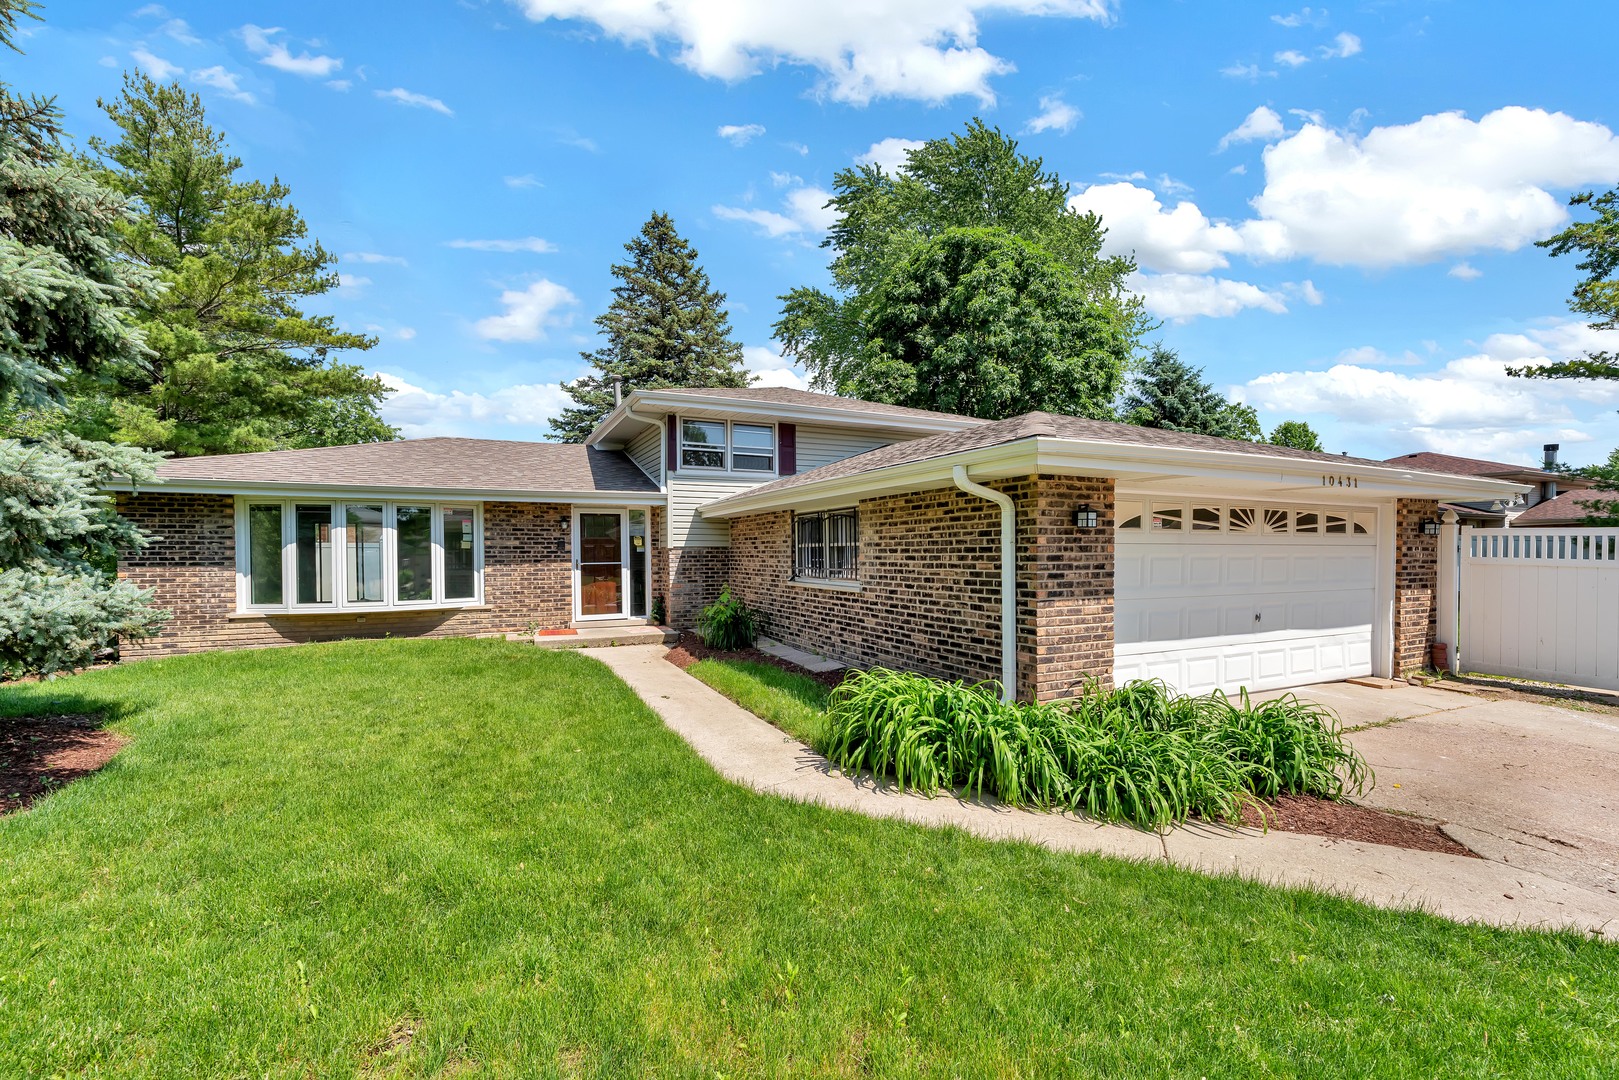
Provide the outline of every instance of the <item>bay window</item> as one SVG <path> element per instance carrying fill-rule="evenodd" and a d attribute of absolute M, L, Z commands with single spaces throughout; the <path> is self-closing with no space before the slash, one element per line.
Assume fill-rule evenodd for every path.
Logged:
<path fill-rule="evenodd" d="M 481 519 L 476 507 L 426 502 L 323 502 L 241 499 L 238 520 L 240 604 L 245 610 L 307 611 L 356 610 L 464 605 L 477 602 L 481 593 Z"/>

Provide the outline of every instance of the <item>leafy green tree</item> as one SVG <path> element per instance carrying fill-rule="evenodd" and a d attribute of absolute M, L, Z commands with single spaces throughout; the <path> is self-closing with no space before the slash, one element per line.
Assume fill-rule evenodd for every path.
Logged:
<path fill-rule="evenodd" d="M 1271 445 L 1283 446 L 1306 451 L 1324 452 L 1324 448 L 1317 433 L 1304 421 L 1285 421 L 1278 424 L 1271 432 L 1268 441 Z"/>
<path fill-rule="evenodd" d="M 150 481 L 159 458 L 149 453 L 53 433 L 53 409 L 63 381 L 140 357 L 145 346 L 126 306 L 149 297 L 155 283 L 147 271 L 120 258 L 116 239 L 125 217 L 124 200 L 86 177 L 60 147 L 59 115 L 50 99 L 18 96 L 0 82 L 0 396 L 0 514 L 0 674 L 50 673 L 85 665 L 117 638 L 147 635 L 167 616 L 149 607 L 150 594 L 111 576 L 117 549 L 145 542 L 137 530 L 116 514 L 100 489 L 113 474 Z M 15 49 L 18 16 L 35 17 L 29 0 L 0 0 L 0 45 Z M 47 434 L 15 437 L 16 423 Z"/>
<path fill-rule="evenodd" d="M 959 326 L 1011 328 L 1017 312 L 1027 312 L 1031 295 L 1010 290 L 975 296 L 972 312 L 951 312 L 949 321 L 930 332 L 890 306 L 910 288 L 894 278 L 944 258 L 943 235 L 954 230 L 995 230 L 1043 252 L 1043 265 L 1065 271 L 1072 287 L 1060 292 L 1064 306 L 1076 295 L 1095 311 L 1094 326 L 1106 327 L 1107 345 L 1094 330 L 1080 352 L 1099 369 L 1079 381 L 1069 372 L 1043 369 L 1048 357 L 1035 356 L 1024 363 L 1026 371 L 1037 372 L 1023 396 L 1031 408 L 1098 415 L 1102 403 L 1092 396 L 1072 397 L 1073 387 L 1103 388 L 1123 377 L 1118 357 L 1131 355 L 1148 324 L 1140 299 L 1125 288 L 1134 261 L 1101 255 L 1105 231 L 1099 218 L 1068 208 L 1068 185 L 997 130 L 975 119 L 957 136 L 932 140 L 908 154 L 907 162 L 891 175 L 875 164 L 838 172 L 830 205 L 839 215 L 824 244 L 832 249 L 832 292 L 803 286 L 783 296 L 783 312 L 774 329 L 786 352 L 802 362 L 819 388 L 866 397 L 882 394 L 865 369 L 874 351 L 891 357 L 943 350 L 940 359 L 967 356 L 964 343 L 951 340 Z M 949 385 L 919 377 L 910 404 L 944 409 L 945 401 L 927 397 L 928 388 Z M 951 243 L 958 258 L 972 247 L 961 234 Z M 1068 363 L 1072 350 L 1057 350 L 1048 356 L 1052 364 Z M 996 244 L 998 262 L 1005 268 L 1014 249 Z M 890 379 L 886 385 L 897 393 L 910 382 Z M 902 340 L 884 336 L 897 329 L 906 335 Z M 1016 256 L 1030 267 L 1032 252 Z"/>
<path fill-rule="evenodd" d="M 1619 447 L 1611 452 L 1605 463 L 1585 467 L 1575 470 L 1580 475 L 1596 481 L 1595 497 L 1585 500 L 1586 515 L 1584 521 L 1588 525 L 1612 527 L 1619 526 Z M 1612 498 L 1602 497 L 1612 494 Z"/>
<path fill-rule="evenodd" d="M 1133 378 L 1119 405 L 1119 416 L 1126 422 L 1140 426 L 1257 442 L 1264 437 L 1255 412 L 1249 405 L 1227 399 L 1202 377 L 1203 369 L 1191 366 L 1180 360 L 1177 353 L 1161 345 L 1154 346 L 1150 356 Z"/>
<path fill-rule="evenodd" d="M 596 371 L 562 386 L 575 402 L 551 423 L 552 435 L 563 442 L 582 442 L 614 405 L 613 378 L 621 378 L 623 391 L 669 387 L 746 387 L 752 379 L 742 367 L 742 348 L 732 337 L 723 293 L 714 291 L 693 247 L 679 234 L 670 216 L 655 211 L 636 237 L 624 245 L 631 259 L 610 269 L 620 282 L 613 290 L 615 299 L 595 322 L 606 342 L 595 351 L 581 354 Z"/>
<path fill-rule="evenodd" d="M 1553 257 L 1574 253 L 1585 256 L 1575 266 L 1586 275 L 1576 286 L 1568 303 L 1572 311 L 1593 318 L 1588 326 L 1597 331 L 1614 330 L 1619 324 L 1619 187 L 1598 195 L 1592 192 L 1577 193 L 1570 200 L 1570 206 L 1590 206 L 1597 216 L 1592 221 L 1578 221 L 1548 239 L 1537 242 L 1537 246 L 1549 249 Z M 1508 368 L 1510 374 L 1530 378 L 1619 380 L 1619 354 L 1603 351 L 1535 367 Z"/>
<path fill-rule="evenodd" d="M 840 391 L 871 400 L 995 419 L 1041 410 L 1107 418 L 1129 356 L 1129 345 L 1063 262 L 1038 245 L 999 228 L 949 228 L 917 245 L 872 292 L 868 336 L 857 363 L 839 383 Z"/>
<path fill-rule="evenodd" d="M 128 198 L 137 215 L 119 229 L 123 252 L 163 281 L 162 292 L 141 304 L 141 322 L 149 349 L 68 384 L 73 428 L 84 435 L 193 455 L 393 439 L 399 434 L 376 415 L 387 388 L 357 365 L 335 361 L 333 353 L 372 348 L 376 339 L 341 331 L 331 315 L 306 315 L 298 305 L 336 286 L 335 257 L 314 240 L 281 181 L 240 180 L 241 160 L 230 154 L 223 135 L 209 125 L 198 96 L 137 72 L 126 76 L 120 97 L 100 105 L 120 131 L 116 140 L 89 139 L 98 180 Z"/>

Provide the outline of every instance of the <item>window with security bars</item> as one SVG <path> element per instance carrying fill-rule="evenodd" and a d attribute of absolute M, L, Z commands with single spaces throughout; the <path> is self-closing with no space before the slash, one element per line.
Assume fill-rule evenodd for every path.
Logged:
<path fill-rule="evenodd" d="M 858 577 L 858 524 L 856 511 L 851 509 L 794 514 L 794 579 L 810 581 L 855 581 Z"/>

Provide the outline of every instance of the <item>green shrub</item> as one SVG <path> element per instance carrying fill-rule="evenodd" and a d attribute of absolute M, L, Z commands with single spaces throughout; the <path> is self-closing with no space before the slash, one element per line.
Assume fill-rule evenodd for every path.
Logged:
<path fill-rule="evenodd" d="M 1243 802 L 1283 793 L 1308 793 L 1336 799 L 1348 788 L 1362 788 L 1370 773 L 1363 759 L 1344 742 L 1335 716 L 1290 695 L 1255 707 L 1245 694 L 1236 705 L 1220 694 L 1199 698 L 1176 696 L 1161 682 L 1136 682 L 1110 692 L 1093 691 L 1072 702 L 1040 704 L 1003 703 L 996 683 L 964 684 L 882 669 L 850 675 L 830 696 L 828 733 L 823 750 L 839 767 L 891 776 L 901 787 L 931 793 L 950 788 L 990 794 L 1010 804 L 1067 808 L 1098 819 L 1161 829 L 1196 815 L 1213 820 L 1238 821 Z"/>
<path fill-rule="evenodd" d="M 751 647 L 761 631 L 765 622 L 763 613 L 750 608 L 732 596 L 726 585 L 717 601 L 703 609 L 698 618 L 698 631 L 707 647 L 724 650 L 739 650 Z"/>

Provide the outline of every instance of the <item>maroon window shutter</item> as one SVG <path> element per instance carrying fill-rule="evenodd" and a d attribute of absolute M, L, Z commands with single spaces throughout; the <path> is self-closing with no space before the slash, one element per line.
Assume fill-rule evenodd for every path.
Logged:
<path fill-rule="evenodd" d="M 677 416 L 671 414 L 666 421 L 666 467 L 669 472 L 677 472 L 678 462 L 678 437 L 677 432 L 679 421 Z"/>
<path fill-rule="evenodd" d="M 795 475 L 797 470 L 796 455 L 796 425 L 791 423 L 781 423 L 777 425 L 779 462 L 778 474 L 782 476 Z"/>

